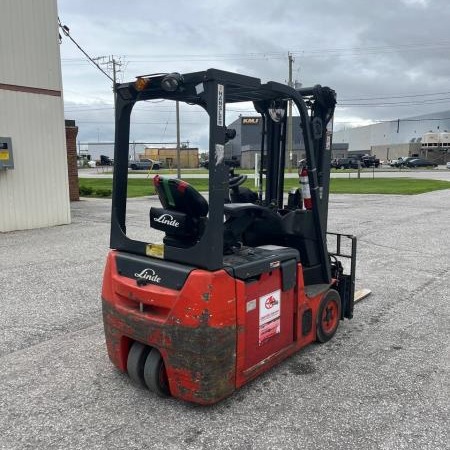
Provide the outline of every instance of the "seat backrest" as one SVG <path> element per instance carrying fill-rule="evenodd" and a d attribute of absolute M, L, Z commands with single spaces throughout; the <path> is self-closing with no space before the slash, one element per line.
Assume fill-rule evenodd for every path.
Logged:
<path fill-rule="evenodd" d="M 208 203 L 200 193 L 187 183 L 181 180 L 164 177 L 157 175 L 153 180 L 155 188 L 163 208 L 152 207 L 150 210 L 150 227 L 166 232 L 163 240 L 165 244 L 180 247 L 189 247 L 195 244 L 203 233 L 207 219 L 208 209 Z"/>
<path fill-rule="evenodd" d="M 194 188 L 186 182 L 178 179 L 163 177 L 159 175 L 156 175 L 153 180 L 155 188 L 162 205 L 165 209 L 184 213 L 194 219 L 197 218 L 206 217 L 208 213 L 208 204 L 205 198 Z"/>

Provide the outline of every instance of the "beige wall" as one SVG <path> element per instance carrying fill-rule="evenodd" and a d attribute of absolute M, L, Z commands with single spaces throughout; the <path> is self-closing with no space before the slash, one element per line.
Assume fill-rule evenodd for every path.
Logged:
<path fill-rule="evenodd" d="M 0 232 L 65 224 L 70 222 L 70 208 L 63 106 L 61 87 L 62 87 L 57 24 L 57 9 L 56 0 L 2 0 L 1 7 L 2 24 L 0 30 L 0 137 L 11 137 L 14 162 L 14 169 L 0 170 Z"/>
<path fill-rule="evenodd" d="M 0 29 L 0 83 L 47 89 L 62 90 L 62 83 L 59 56 L 59 50 L 57 20 L 57 9 L 56 0 L 1 0 L 0 7 L 1 24 Z"/>
<path fill-rule="evenodd" d="M 177 164 L 177 149 L 173 148 L 145 148 L 142 157 L 161 161 L 164 163 L 164 167 L 168 168 L 172 167 L 176 168 Z M 194 148 L 184 149 L 184 148 L 180 150 L 180 164 L 182 168 L 195 168 L 199 167 L 199 153 L 198 148 Z"/>

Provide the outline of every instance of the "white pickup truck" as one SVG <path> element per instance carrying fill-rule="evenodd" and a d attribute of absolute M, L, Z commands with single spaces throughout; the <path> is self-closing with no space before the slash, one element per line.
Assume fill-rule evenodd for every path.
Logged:
<path fill-rule="evenodd" d="M 133 170 L 159 170 L 162 166 L 162 162 L 160 161 L 148 159 L 142 159 L 138 160 L 130 160 L 128 164 L 128 167 Z"/>

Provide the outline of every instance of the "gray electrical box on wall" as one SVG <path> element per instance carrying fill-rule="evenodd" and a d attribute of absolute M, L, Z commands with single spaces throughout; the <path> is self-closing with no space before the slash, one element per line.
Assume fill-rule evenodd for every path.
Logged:
<path fill-rule="evenodd" d="M 5 169 L 13 169 L 14 167 L 13 155 L 12 146 L 12 142 L 11 138 L 7 137 L 0 137 L 0 170 Z"/>

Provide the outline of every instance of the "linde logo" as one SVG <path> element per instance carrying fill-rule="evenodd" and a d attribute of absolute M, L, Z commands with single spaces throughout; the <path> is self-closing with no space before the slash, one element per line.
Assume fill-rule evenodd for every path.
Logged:
<path fill-rule="evenodd" d="M 135 273 L 134 276 L 140 279 L 144 279 L 152 282 L 159 283 L 161 282 L 161 278 L 159 276 L 154 270 L 150 268 L 145 268 L 147 269 L 143 269 L 140 273 Z"/>
<path fill-rule="evenodd" d="M 247 125 L 255 125 L 259 124 L 259 118 L 243 118 L 242 120 L 242 124 Z"/>
<path fill-rule="evenodd" d="M 152 219 L 156 222 L 168 225 L 174 227 L 178 228 L 180 224 L 179 223 L 178 221 L 173 218 L 174 217 L 169 214 L 165 213 L 159 217 Z"/>

